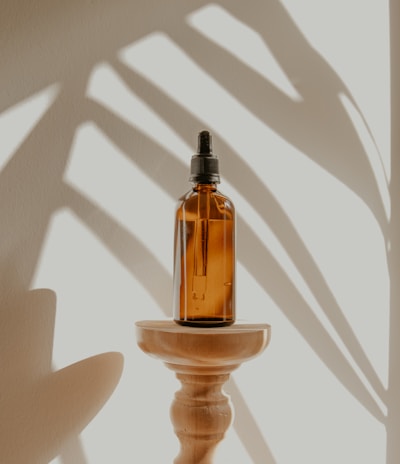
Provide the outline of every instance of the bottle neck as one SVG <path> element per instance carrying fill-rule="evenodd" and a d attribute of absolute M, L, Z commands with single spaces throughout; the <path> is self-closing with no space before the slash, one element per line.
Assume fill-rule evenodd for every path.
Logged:
<path fill-rule="evenodd" d="M 193 185 L 193 191 L 198 192 L 213 192 L 217 190 L 217 184 L 215 183 L 197 183 Z"/>

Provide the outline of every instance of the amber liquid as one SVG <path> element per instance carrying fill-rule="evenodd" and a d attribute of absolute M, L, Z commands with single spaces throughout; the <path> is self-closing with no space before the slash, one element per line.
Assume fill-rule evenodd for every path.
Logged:
<path fill-rule="evenodd" d="M 198 326 L 220 326 L 233 324 L 235 317 L 235 214 L 232 202 L 218 191 L 213 183 L 197 186 L 185 196 L 178 208 L 176 215 L 175 239 L 174 288 L 174 320 L 180 324 Z"/>

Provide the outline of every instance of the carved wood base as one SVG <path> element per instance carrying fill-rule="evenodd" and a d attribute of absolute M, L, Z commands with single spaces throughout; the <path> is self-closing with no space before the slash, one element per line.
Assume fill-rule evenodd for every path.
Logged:
<path fill-rule="evenodd" d="M 223 385 L 229 378 L 230 373 L 242 363 L 261 353 L 268 344 L 270 336 L 270 326 L 266 324 L 244 324 L 222 328 L 202 329 L 179 326 L 171 321 L 144 321 L 136 323 L 138 344 L 144 352 L 163 361 L 167 367 L 174 371 L 181 384 L 181 389 L 175 393 L 170 412 L 173 425 L 181 446 L 179 454 L 173 464 L 212 464 L 212 458 L 217 444 L 222 440 L 232 421 L 233 413 L 229 396 L 223 392 Z"/>
<path fill-rule="evenodd" d="M 178 464 L 196 463 L 201 464 L 211 464 L 214 451 L 216 446 L 223 438 L 232 421 L 232 410 L 229 397 L 222 390 L 222 385 L 229 379 L 229 374 L 207 375 L 180 374 L 176 375 L 183 387 L 175 395 L 171 408 L 171 418 L 175 432 L 180 441 L 181 451 L 173 463 Z"/>

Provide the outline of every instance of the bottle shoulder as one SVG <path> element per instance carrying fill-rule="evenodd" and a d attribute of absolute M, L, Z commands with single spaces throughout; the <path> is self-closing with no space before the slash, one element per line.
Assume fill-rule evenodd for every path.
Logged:
<path fill-rule="evenodd" d="M 233 207 L 233 203 L 231 199 L 217 189 L 208 191 L 198 191 L 191 189 L 179 198 L 179 203 L 188 202 L 194 202 L 198 201 L 198 198 L 204 196 L 208 195 L 212 198 L 216 200 L 225 202 L 231 204 Z"/>
<path fill-rule="evenodd" d="M 179 201 L 177 207 L 177 218 L 185 220 L 195 220 L 200 215 L 202 218 L 206 214 L 209 219 L 218 219 L 233 220 L 235 216 L 235 208 L 231 199 L 218 190 L 206 191 L 197 191 L 193 189 L 182 196 Z"/>

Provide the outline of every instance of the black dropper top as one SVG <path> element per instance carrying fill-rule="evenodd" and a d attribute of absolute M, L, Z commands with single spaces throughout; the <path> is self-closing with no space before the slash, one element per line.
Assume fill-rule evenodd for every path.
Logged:
<path fill-rule="evenodd" d="M 219 161 L 217 156 L 212 153 L 212 135 L 207 131 L 201 131 L 198 135 L 198 144 L 197 153 L 193 155 L 191 161 L 190 182 L 207 184 L 212 183 L 220 183 L 219 168 Z"/>

